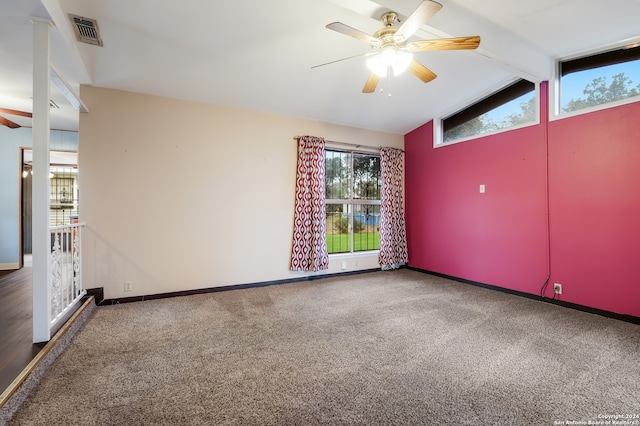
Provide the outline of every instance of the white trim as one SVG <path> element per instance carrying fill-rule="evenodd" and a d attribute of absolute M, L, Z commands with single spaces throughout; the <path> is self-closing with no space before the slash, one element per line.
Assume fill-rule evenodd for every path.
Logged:
<path fill-rule="evenodd" d="M 552 77 L 549 82 L 549 86 L 548 89 L 549 93 L 548 100 L 548 121 L 552 121 L 553 118 L 557 116 L 560 108 L 560 60 L 556 60 L 554 68 Z"/>
<path fill-rule="evenodd" d="M 370 250 L 366 251 L 350 252 L 336 253 L 332 253 L 328 254 L 329 257 L 334 259 L 345 258 L 364 257 L 368 257 L 379 254 L 379 250 Z"/>
<path fill-rule="evenodd" d="M 443 146 L 443 126 L 442 121 L 444 120 L 440 117 L 437 117 L 432 120 L 433 122 L 433 136 L 432 134 L 433 142 L 433 148 L 437 148 Z"/>
<path fill-rule="evenodd" d="M 490 132 L 461 138 L 445 142 L 443 140 L 442 121 L 448 117 L 464 109 L 465 107 L 460 108 L 448 114 L 433 119 L 433 148 L 438 148 L 485 137 L 532 126 L 541 124 L 540 95 L 540 82 L 532 82 L 534 85 L 534 95 L 536 100 L 535 104 L 536 108 L 534 121 L 527 123 L 495 130 Z M 521 79 L 516 77 L 512 79 L 507 83 L 477 99 L 466 104 L 467 107 L 499 91 L 515 81 Z"/>
<path fill-rule="evenodd" d="M 605 45 L 595 49 L 591 49 L 557 58 L 555 63 L 553 76 L 549 84 L 549 122 L 577 116 L 607 109 L 640 101 L 640 95 L 601 104 L 569 112 L 565 113 L 561 113 L 561 100 L 560 96 L 561 90 L 561 63 L 580 58 L 584 58 L 621 49 L 627 47 L 634 47 L 640 43 L 640 36 Z"/>
<path fill-rule="evenodd" d="M 343 199 L 325 199 L 325 204 L 344 204 L 367 205 L 376 205 L 381 206 L 381 200 L 370 200 L 362 199 L 348 198 Z"/>
<path fill-rule="evenodd" d="M 380 147 L 371 146 L 355 144 L 347 143 L 332 141 L 325 141 L 325 149 L 336 151 L 345 152 L 357 153 L 372 154 L 380 154 Z"/>
<path fill-rule="evenodd" d="M 561 114 L 555 115 L 549 117 L 549 121 L 555 121 L 590 113 L 608 109 L 624 105 L 640 102 L 640 95 L 601 104 Z"/>
<path fill-rule="evenodd" d="M 33 257 L 32 276 L 32 305 L 33 343 L 48 341 L 51 337 L 50 330 L 50 307 L 51 295 L 49 282 L 50 276 L 50 264 L 51 236 L 49 231 L 50 185 L 48 177 L 50 165 L 50 109 L 49 105 L 50 93 L 50 23 L 42 20 L 33 20 L 33 110 L 32 145 L 33 157 L 32 210 L 32 253 Z"/>
<path fill-rule="evenodd" d="M 76 95 L 69 85 L 57 72 L 52 65 L 50 68 L 50 75 L 51 81 L 58 89 L 64 96 L 73 107 L 78 111 L 82 113 L 88 113 L 89 111 L 85 104 L 83 102 L 78 95 Z"/>
<path fill-rule="evenodd" d="M 541 91 L 541 82 L 537 82 L 536 84 L 535 82 L 535 96 L 537 101 L 535 103 L 536 108 L 535 111 L 535 123 L 532 124 L 541 124 L 541 98 L 542 100 Z"/>
<path fill-rule="evenodd" d="M 533 122 L 510 127 L 496 130 L 494 131 L 481 134 L 458 139 L 451 141 L 442 143 L 438 145 L 434 145 L 434 148 L 439 148 L 460 143 L 475 140 L 494 135 L 533 126 L 540 124 L 539 119 L 537 122 Z"/>
<path fill-rule="evenodd" d="M 568 61 L 575 59 L 593 56 L 598 54 L 630 47 L 636 47 L 636 45 L 640 44 L 640 36 L 634 37 L 615 42 L 602 45 L 598 47 L 585 50 L 576 51 L 572 53 L 556 58 L 556 63 Z"/>
<path fill-rule="evenodd" d="M 71 303 L 64 308 L 56 317 L 52 319 L 50 327 L 52 331 L 51 334 L 55 334 L 55 331 L 59 330 L 67 319 L 76 312 L 81 305 L 82 304 L 81 300 L 87 293 L 87 291 L 83 289 L 74 299 Z"/>

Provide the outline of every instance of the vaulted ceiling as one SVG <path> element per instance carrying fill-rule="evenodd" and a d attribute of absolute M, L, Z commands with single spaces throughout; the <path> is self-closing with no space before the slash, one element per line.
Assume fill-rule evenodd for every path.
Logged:
<path fill-rule="evenodd" d="M 409 73 L 379 82 L 377 93 L 363 94 L 362 89 L 369 73 L 363 56 L 316 68 L 312 66 L 371 51 L 365 43 L 324 28 L 327 23 L 338 21 L 371 34 L 382 27 L 379 16 L 389 10 L 399 13 L 401 20 L 413 12 L 421 0 L 277 0 L 218 1 L 214 0 L 149 1 L 137 0 L 0 0 L 0 108 L 32 111 L 32 17 L 51 19 L 51 59 L 53 67 L 77 94 L 80 84 L 124 90 L 291 116 L 399 134 L 406 133 L 437 116 L 446 115 L 518 77 L 536 82 L 552 79 L 555 59 L 640 41 L 640 1 L 636 0 L 439 0 L 445 7 L 417 31 L 411 40 L 478 35 L 483 39 L 476 51 L 444 51 L 416 53 L 416 58 L 439 76 L 426 85 Z M 104 47 L 76 42 L 68 13 L 97 19 Z M 51 110 L 51 128 L 78 129 L 78 114 L 54 86 L 50 97 L 60 108 Z M 13 121 L 29 127 L 29 118 L 10 116 Z"/>

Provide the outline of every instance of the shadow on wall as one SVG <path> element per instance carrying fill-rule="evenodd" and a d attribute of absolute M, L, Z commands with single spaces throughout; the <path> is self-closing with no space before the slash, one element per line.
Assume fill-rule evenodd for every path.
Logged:
<path fill-rule="evenodd" d="M 176 293 L 176 295 L 188 295 L 192 290 L 186 290 L 182 293 L 173 289 L 164 289 L 160 283 L 160 279 L 154 277 L 138 265 L 130 261 L 127 255 L 117 248 L 104 237 L 87 225 L 83 232 L 83 270 L 85 283 L 87 288 L 105 287 L 105 299 L 134 298 L 142 300 L 147 296 L 169 293 Z M 237 318 L 243 319 L 247 317 L 246 311 L 257 307 L 272 306 L 274 301 L 263 293 L 246 292 L 225 292 L 224 296 L 219 296 L 218 302 L 223 309 Z M 127 283 L 136 283 L 137 293 L 133 288 L 129 291 L 125 290 Z M 86 274 L 86 271 L 91 268 L 96 272 L 92 275 Z M 91 252 L 91 256 L 87 256 L 87 252 Z M 148 289 L 154 289 L 150 293 Z"/>
<path fill-rule="evenodd" d="M 105 287 L 105 299 L 131 297 L 145 295 L 139 289 L 136 293 L 129 283 L 129 290 L 124 290 L 128 283 L 136 282 L 138 288 L 159 288 L 159 281 L 137 264 L 133 263 L 126 254 L 88 224 L 82 233 L 83 277 L 85 288 Z M 94 273 L 86 273 L 91 270 Z"/>

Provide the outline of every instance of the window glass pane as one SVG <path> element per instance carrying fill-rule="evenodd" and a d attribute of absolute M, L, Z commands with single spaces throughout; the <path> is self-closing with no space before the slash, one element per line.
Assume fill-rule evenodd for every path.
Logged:
<path fill-rule="evenodd" d="M 327 229 L 326 233 L 328 253 L 344 253 L 351 252 L 351 240 L 349 232 L 349 226 L 350 204 L 326 204 L 326 211 Z"/>
<path fill-rule="evenodd" d="M 354 251 L 379 250 L 379 229 L 380 209 L 380 205 L 354 205 L 353 229 L 354 233 Z"/>
<path fill-rule="evenodd" d="M 379 231 L 380 203 L 382 184 L 379 154 L 325 150 L 326 195 L 327 246 L 329 254 L 342 253 L 348 253 L 372 250 L 379 250 Z"/>
<path fill-rule="evenodd" d="M 326 193 L 325 195 L 327 199 L 347 199 L 351 198 L 351 154 L 347 152 L 325 150 L 325 175 Z"/>
<path fill-rule="evenodd" d="M 71 215 L 77 215 L 77 187 L 76 183 L 77 169 L 60 167 L 50 167 L 52 177 L 49 179 L 50 185 L 50 226 L 57 226 L 71 224 Z"/>
<path fill-rule="evenodd" d="M 583 70 L 572 72 L 561 77 L 560 106 L 563 113 L 574 111 L 640 95 L 640 59 L 611 64 Z"/>
<path fill-rule="evenodd" d="M 378 155 L 358 154 L 353 153 L 353 160 L 354 182 L 354 198 L 364 200 L 379 200 L 381 196 L 380 158 Z"/>
<path fill-rule="evenodd" d="M 525 80 L 519 80 L 488 97 L 443 120 L 443 143 L 459 139 L 483 134 L 516 126 L 536 122 L 536 107 L 535 84 Z"/>

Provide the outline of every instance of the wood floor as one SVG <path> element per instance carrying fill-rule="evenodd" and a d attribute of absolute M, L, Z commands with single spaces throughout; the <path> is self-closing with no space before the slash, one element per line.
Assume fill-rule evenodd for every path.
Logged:
<path fill-rule="evenodd" d="M 32 344 L 32 274 L 30 266 L 16 271 L 0 271 L 0 394 L 4 391 L 41 349 L 41 346 Z"/>

